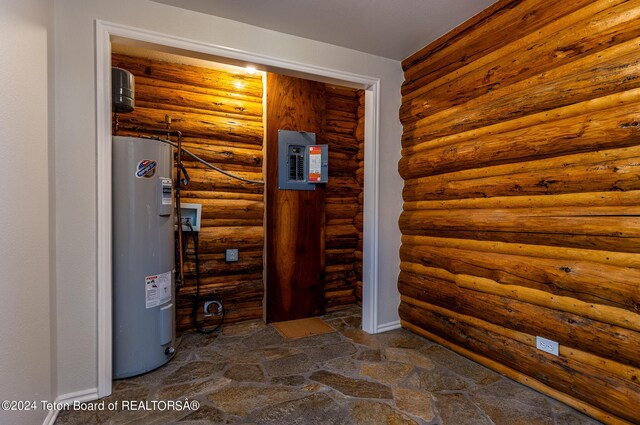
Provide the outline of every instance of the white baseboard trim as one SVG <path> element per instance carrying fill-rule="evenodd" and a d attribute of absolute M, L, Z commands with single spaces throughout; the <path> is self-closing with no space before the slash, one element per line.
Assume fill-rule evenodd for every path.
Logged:
<path fill-rule="evenodd" d="M 93 401 L 98 399 L 98 388 L 93 388 L 65 394 L 61 395 L 56 399 L 57 402 L 62 403 L 72 403 L 75 401 L 84 402 Z"/>
<path fill-rule="evenodd" d="M 398 321 L 389 322 L 384 324 L 378 325 L 376 329 L 376 333 L 381 333 L 401 328 L 401 325 L 400 320 L 396 320 Z"/>
<path fill-rule="evenodd" d="M 83 390 L 71 393 L 61 395 L 56 398 L 56 403 L 65 404 L 72 404 L 76 401 L 82 402 L 86 402 L 93 401 L 98 399 L 98 388 L 90 388 L 92 389 Z M 60 411 L 60 410 L 56 409 L 49 411 L 42 425 L 53 425 L 55 422 Z"/>
<path fill-rule="evenodd" d="M 54 410 L 50 410 L 44 420 L 43 425 L 53 425 L 55 422 L 59 413 L 59 410 L 55 409 Z"/>

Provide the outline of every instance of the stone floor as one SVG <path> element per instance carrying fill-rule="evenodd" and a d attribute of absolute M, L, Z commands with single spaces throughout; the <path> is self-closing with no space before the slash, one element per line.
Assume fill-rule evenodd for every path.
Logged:
<path fill-rule="evenodd" d="M 323 317 L 339 332 L 293 340 L 283 339 L 273 327 L 256 321 L 226 326 L 219 334 L 205 335 L 190 333 L 184 334 L 176 357 L 166 365 L 146 375 L 114 382 L 114 393 L 104 400 L 105 406 L 90 404 L 96 411 L 62 411 L 56 420 L 57 425 L 106 423 L 111 424 L 268 424 L 279 425 L 333 424 L 512 425 L 593 425 L 599 423 L 558 402 L 499 375 L 438 345 L 404 330 L 396 330 L 376 335 L 368 335 L 360 330 L 360 309 L 353 307 Z M 143 401 L 186 400 L 199 402 L 197 410 L 172 410 L 161 404 L 145 405 Z M 121 409 L 123 400 L 137 402 L 128 409 Z M 111 412 L 106 406 L 117 401 L 120 409 Z"/>

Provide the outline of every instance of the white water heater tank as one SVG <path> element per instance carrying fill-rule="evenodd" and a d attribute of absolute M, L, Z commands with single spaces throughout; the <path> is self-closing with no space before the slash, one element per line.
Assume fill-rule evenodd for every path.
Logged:
<path fill-rule="evenodd" d="M 129 137 L 113 137 L 113 296 L 113 377 L 117 379 L 138 375 L 154 369 L 169 361 L 174 352 L 175 332 L 174 268 L 175 264 L 173 185 L 172 180 L 172 148 L 158 141 Z"/>

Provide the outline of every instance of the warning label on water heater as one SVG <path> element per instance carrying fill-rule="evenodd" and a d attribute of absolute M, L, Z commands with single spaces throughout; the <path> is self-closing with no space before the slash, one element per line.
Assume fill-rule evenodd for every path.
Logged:
<path fill-rule="evenodd" d="M 172 271 L 160 274 L 145 277 L 145 294 L 146 308 L 149 309 L 165 303 L 171 301 L 172 297 L 171 292 L 171 277 Z"/>

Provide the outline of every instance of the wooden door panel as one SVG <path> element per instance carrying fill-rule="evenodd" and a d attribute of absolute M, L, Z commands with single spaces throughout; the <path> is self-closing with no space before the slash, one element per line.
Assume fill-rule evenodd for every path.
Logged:
<path fill-rule="evenodd" d="M 323 185 L 318 185 L 314 191 L 279 190 L 277 182 L 278 160 L 278 129 L 314 132 L 320 144 L 324 117 L 324 84 L 270 73 L 267 77 L 267 134 L 266 139 L 267 197 L 266 238 L 267 322 L 298 319 L 324 314 L 324 292 L 323 288 L 324 260 L 325 194 Z"/>

